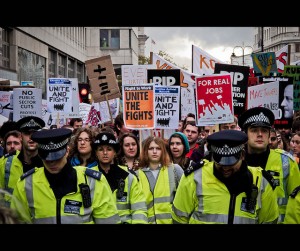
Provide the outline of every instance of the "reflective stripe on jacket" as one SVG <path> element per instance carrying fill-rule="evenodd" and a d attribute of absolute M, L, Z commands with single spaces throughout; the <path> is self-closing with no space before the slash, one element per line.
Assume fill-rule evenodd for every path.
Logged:
<path fill-rule="evenodd" d="M 229 214 L 233 214 L 233 224 L 245 224 L 268 223 L 276 223 L 278 216 L 278 207 L 276 199 L 276 193 L 270 188 L 272 187 L 267 188 L 269 183 L 262 175 L 261 168 L 252 167 L 248 167 L 253 176 L 253 184 L 255 184 L 258 176 L 258 181 L 257 185 L 258 189 L 258 194 L 255 209 L 256 210 L 250 211 L 245 208 L 246 193 L 244 192 L 236 196 L 231 196 L 225 184 L 215 177 L 213 173 L 213 162 L 206 162 L 204 166 L 187 176 L 183 176 L 178 187 L 175 198 L 173 202 L 172 215 L 175 223 L 188 223 L 192 224 L 215 223 L 228 223 L 229 218 Z"/>
<path fill-rule="evenodd" d="M 13 195 L 19 200 L 25 209 L 23 213 L 25 214 L 27 218 L 31 219 L 31 223 L 38 224 L 55 224 L 59 223 L 66 224 L 88 223 L 107 224 L 111 224 L 120 223 L 117 208 L 108 183 L 103 174 L 99 180 L 84 174 L 86 167 L 76 167 L 77 179 L 77 192 L 67 194 L 61 199 L 56 199 L 44 172 L 44 167 L 41 168 L 35 168 L 35 172 L 21 180 L 20 178 L 17 183 Z M 79 184 L 86 183 L 90 186 L 90 191 L 92 204 L 89 208 L 84 208 L 82 194 L 80 193 Z M 10 206 L 18 211 L 18 205 L 13 200 Z"/>
<path fill-rule="evenodd" d="M 183 173 L 183 169 L 177 164 L 173 164 L 168 167 L 163 167 L 159 168 L 159 172 L 156 181 L 150 169 L 146 168 L 141 169 L 137 172 L 138 176 L 143 188 L 146 198 L 148 214 L 149 223 L 155 224 L 172 224 L 172 214 L 171 216 L 172 205 L 176 190 L 176 185 L 178 184 L 181 177 Z"/>
<path fill-rule="evenodd" d="M 18 156 L 20 152 L 20 151 L 17 150 L 15 155 L 10 155 L 6 156 L 4 155 L 0 160 L 0 187 L 11 194 L 13 194 L 13 191 L 18 180 L 23 173 L 23 167 L 22 163 L 19 159 Z M 8 205 L 8 207 L 11 199 L 11 197 L 10 196 L 4 196 L 5 200 Z"/>
<path fill-rule="evenodd" d="M 135 175 L 127 171 L 127 166 L 118 166 L 129 173 L 129 174 L 125 180 L 124 194 L 122 198 L 118 199 L 117 196 L 117 190 L 113 191 L 114 196 L 122 223 L 137 224 L 148 224 L 148 217 L 145 194 L 143 190 L 141 184 Z"/>
<path fill-rule="evenodd" d="M 279 180 L 279 185 L 275 189 L 278 197 L 278 201 L 279 209 L 280 214 L 278 222 L 279 223 L 283 222 L 287 203 L 288 197 L 296 187 L 300 185 L 300 174 L 298 165 L 293 156 L 289 153 L 281 149 L 270 149 L 270 153 L 268 159 L 265 170 L 269 170 L 274 172 L 275 174 L 279 174 L 279 176 L 273 176 L 274 178 Z"/>

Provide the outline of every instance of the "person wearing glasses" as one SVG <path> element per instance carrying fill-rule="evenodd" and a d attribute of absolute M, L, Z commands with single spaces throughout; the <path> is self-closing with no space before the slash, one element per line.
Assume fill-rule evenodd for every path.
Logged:
<path fill-rule="evenodd" d="M 35 167 L 39 167 L 43 166 L 42 160 L 38 155 L 38 144 L 31 139 L 31 135 L 35 132 L 41 129 L 45 126 L 45 122 L 41 118 L 34 116 L 27 116 L 29 117 L 24 117 L 17 121 L 17 125 L 18 129 L 21 133 L 22 139 L 22 147 L 21 151 L 17 150 L 7 154 L 3 156 L 5 157 L 0 161 L 0 188 L 2 188 L 12 194 L 16 184 L 16 183 L 22 174 L 26 172 Z M 8 199 L 8 203 L 11 201 Z"/>
<path fill-rule="evenodd" d="M 97 165 L 97 158 L 93 150 L 92 149 L 92 143 L 94 142 L 95 136 L 95 132 L 91 129 L 87 127 L 83 127 L 85 128 L 78 128 L 76 133 L 73 137 L 72 142 L 70 145 L 70 152 L 68 158 L 69 159 L 72 166 L 85 166 L 89 168 L 93 167 L 93 166 Z"/>

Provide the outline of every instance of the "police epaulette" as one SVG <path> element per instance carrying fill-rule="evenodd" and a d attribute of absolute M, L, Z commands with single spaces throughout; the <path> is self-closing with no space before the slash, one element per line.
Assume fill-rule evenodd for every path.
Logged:
<path fill-rule="evenodd" d="M 16 155 L 16 150 L 13 151 L 9 153 L 6 153 L 4 156 L 4 158 L 6 158 L 13 155 Z"/>
<path fill-rule="evenodd" d="M 296 187 L 290 195 L 290 197 L 295 198 L 297 194 L 300 190 L 300 186 Z"/>
<path fill-rule="evenodd" d="M 23 174 L 21 175 L 20 179 L 22 180 L 35 172 L 35 170 L 37 169 L 33 168 Z"/>
<path fill-rule="evenodd" d="M 86 168 L 85 173 L 86 175 L 94 178 L 98 180 L 100 180 L 101 176 L 101 172 L 88 168 Z"/>
<path fill-rule="evenodd" d="M 267 179 L 267 180 L 270 184 L 273 190 L 279 185 L 278 182 L 278 180 L 273 178 L 273 175 L 267 171 L 263 169 L 262 168 L 262 173 L 264 178 Z"/>
<path fill-rule="evenodd" d="M 189 165 L 184 171 L 185 176 L 187 176 L 191 174 L 193 172 L 199 169 L 204 165 L 204 161 L 202 159 L 199 163 L 198 161 L 197 163 L 191 160 Z"/>

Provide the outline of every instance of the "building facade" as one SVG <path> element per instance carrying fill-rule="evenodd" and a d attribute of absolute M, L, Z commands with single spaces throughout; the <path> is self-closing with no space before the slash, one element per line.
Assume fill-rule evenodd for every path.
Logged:
<path fill-rule="evenodd" d="M 253 53 L 264 52 L 275 52 L 287 45 L 289 45 L 289 56 L 287 64 L 293 64 L 300 60 L 300 27 L 254 27 L 254 40 L 255 40 Z"/>
<path fill-rule="evenodd" d="M 107 55 L 111 56 L 112 62 L 116 72 L 116 76 L 121 75 L 121 65 L 137 65 L 139 56 L 140 55 L 144 56 L 145 47 L 145 43 L 148 38 L 144 33 L 144 27 L 0 27 L 0 81 L 8 81 L 12 85 L 18 85 L 23 81 L 33 81 L 36 88 L 42 89 L 42 97 L 46 98 L 46 82 L 47 78 L 78 78 L 78 83 L 87 81 L 85 65 L 85 61 L 91 59 Z"/>

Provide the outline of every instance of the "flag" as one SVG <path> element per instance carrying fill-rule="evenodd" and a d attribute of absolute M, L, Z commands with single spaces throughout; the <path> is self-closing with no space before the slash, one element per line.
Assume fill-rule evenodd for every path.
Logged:
<path fill-rule="evenodd" d="M 152 38 L 151 43 L 155 45 L 156 43 Z"/>
<path fill-rule="evenodd" d="M 194 74 L 203 75 L 209 75 L 214 74 L 215 63 L 223 63 L 222 61 L 215 58 L 203 50 L 198 47 L 194 45 L 192 45 L 192 71 Z"/>
<path fill-rule="evenodd" d="M 284 71 L 284 66 L 287 65 L 288 57 L 288 45 L 285 46 L 276 52 L 275 53 L 276 57 L 277 69 L 278 73 L 283 73 Z"/>

